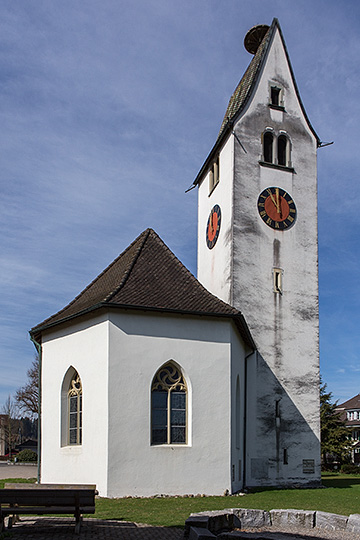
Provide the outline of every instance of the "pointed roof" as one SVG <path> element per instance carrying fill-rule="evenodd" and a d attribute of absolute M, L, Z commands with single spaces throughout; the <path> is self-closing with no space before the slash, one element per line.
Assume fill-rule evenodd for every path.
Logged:
<path fill-rule="evenodd" d="M 252 95 L 268 54 L 276 29 L 278 29 L 280 34 L 286 56 L 299 103 L 310 130 L 311 130 L 317 141 L 318 147 L 321 143 L 308 118 L 299 93 L 291 63 L 278 19 L 274 18 L 271 25 L 265 34 L 241 80 L 230 98 L 220 129 L 217 139 L 215 144 L 194 181 L 193 186 L 198 184 L 219 150 L 226 138 L 232 130 L 237 117 L 244 109 Z"/>
<path fill-rule="evenodd" d="M 228 317 L 233 318 L 245 342 L 254 348 L 254 343 L 242 314 L 237 310 L 210 293 L 199 282 L 171 251 L 153 229 L 147 229 L 68 305 L 58 312 L 30 330 L 30 335 L 36 339 L 41 338 L 42 331 L 61 323 L 68 321 L 92 311 L 103 308 L 115 308 L 145 310 L 207 316 Z"/>

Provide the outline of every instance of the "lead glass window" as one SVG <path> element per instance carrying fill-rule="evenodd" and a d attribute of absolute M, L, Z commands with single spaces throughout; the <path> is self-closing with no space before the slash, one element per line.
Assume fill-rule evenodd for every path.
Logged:
<path fill-rule="evenodd" d="M 82 386 L 79 374 L 76 371 L 70 382 L 68 393 L 68 410 L 69 414 L 68 425 L 68 445 L 82 445 Z"/>
<path fill-rule="evenodd" d="M 151 433 L 151 443 L 154 445 L 169 444 L 186 444 L 187 440 L 187 390 L 185 381 L 180 369 L 171 362 L 159 369 L 153 380 L 151 391 L 152 424 Z"/>

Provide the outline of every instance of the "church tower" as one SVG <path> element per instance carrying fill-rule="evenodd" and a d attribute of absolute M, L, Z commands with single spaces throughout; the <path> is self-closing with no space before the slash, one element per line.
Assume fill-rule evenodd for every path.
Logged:
<path fill-rule="evenodd" d="M 246 416 L 245 446 L 241 466 L 243 470 L 242 485 L 284 485 L 293 483 L 316 484 L 320 479 L 318 300 L 317 179 L 316 155 L 320 142 L 308 118 L 301 100 L 279 22 L 275 18 L 270 27 L 262 25 L 252 28 L 245 37 L 245 47 L 254 57 L 231 98 L 216 142 L 194 182 L 198 187 L 198 279 L 212 293 L 240 310 L 244 315 L 258 349 L 247 361 L 242 402 Z"/>

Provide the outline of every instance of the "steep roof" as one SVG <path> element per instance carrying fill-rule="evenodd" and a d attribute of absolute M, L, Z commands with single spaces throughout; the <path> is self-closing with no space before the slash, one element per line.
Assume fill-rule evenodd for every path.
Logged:
<path fill-rule="evenodd" d="M 136 309 L 187 314 L 233 318 L 245 342 L 254 347 L 252 339 L 244 318 L 240 312 L 207 291 L 193 275 L 186 268 L 152 229 L 147 229 L 68 305 L 58 312 L 30 330 L 30 335 L 36 338 L 41 336 L 41 331 L 99 308 L 117 308 Z"/>
<path fill-rule="evenodd" d="M 252 95 L 266 59 L 275 32 L 278 28 L 281 37 L 292 78 L 301 109 L 309 127 L 316 139 L 319 147 L 321 143 L 319 138 L 312 126 L 308 118 L 299 93 L 291 63 L 278 19 L 274 18 L 271 25 L 265 34 L 250 63 L 229 101 L 220 129 L 216 142 L 194 181 L 193 186 L 198 184 L 226 138 L 232 130 L 236 118 L 244 109 Z"/>

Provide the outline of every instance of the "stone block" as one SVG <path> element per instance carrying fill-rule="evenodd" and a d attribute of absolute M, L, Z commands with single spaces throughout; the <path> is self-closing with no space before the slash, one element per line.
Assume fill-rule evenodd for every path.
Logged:
<path fill-rule="evenodd" d="M 217 533 L 220 531 L 225 531 L 230 530 L 234 528 L 234 515 L 230 509 L 230 511 L 224 510 L 226 511 L 214 511 L 208 513 L 209 519 L 208 529 L 213 533 Z"/>
<path fill-rule="evenodd" d="M 269 512 L 261 510 L 253 509 L 243 509 L 239 508 L 233 510 L 234 516 L 238 518 L 240 525 L 235 525 L 235 522 L 233 527 L 250 528 L 258 528 L 271 525 Z"/>
<path fill-rule="evenodd" d="M 209 519 L 208 515 L 200 514 L 192 514 L 185 520 L 184 538 L 188 538 L 190 533 L 190 527 L 203 528 L 207 529 L 208 527 Z"/>
<path fill-rule="evenodd" d="M 291 526 L 309 529 L 314 527 L 315 513 L 314 511 L 308 511 L 292 509 L 282 510 L 284 509 L 275 509 L 270 511 L 270 517 L 272 525 L 283 527 L 289 527 Z"/>
<path fill-rule="evenodd" d="M 346 531 L 360 533 L 360 514 L 351 514 L 348 519 L 346 526 Z"/>
<path fill-rule="evenodd" d="M 347 525 L 348 517 L 341 515 L 317 511 L 315 519 L 315 526 L 322 529 L 327 530 L 345 530 Z"/>
<path fill-rule="evenodd" d="M 207 529 L 200 527 L 190 527 L 189 536 L 189 540 L 210 540 L 215 538 L 217 537 L 213 534 Z"/>

